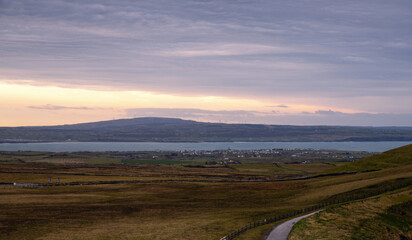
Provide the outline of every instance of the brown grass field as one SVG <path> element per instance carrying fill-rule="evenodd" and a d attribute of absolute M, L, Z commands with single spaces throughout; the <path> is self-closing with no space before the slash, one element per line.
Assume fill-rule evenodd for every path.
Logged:
<path fill-rule="evenodd" d="M 355 239 L 374 239 L 378 240 L 395 239 L 412 239 L 412 188 L 409 188 L 358 201 L 351 203 L 335 206 L 299 222 L 295 225 L 289 237 L 292 240 L 303 240 L 340 239 L 344 240 Z"/>
<path fill-rule="evenodd" d="M 316 204 L 333 195 L 393 179 L 412 176 L 412 165 L 397 166 L 373 172 L 315 178 L 304 180 L 262 182 L 197 182 L 189 180 L 278 179 L 280 173 L 283 178 L 299 173 L 305 173 L 311 175 L 322 172 L 334 167 L 332 164 L 283 164 L 278 167 L 272 165 L 244 164 L 231 167 L 190 167 L 178 165 L 122 164 L 56 164 L 34 163 L 0 163 L 0 182 L 22 182 L 47 183 L 50 176 L 54 183 L 59 176 L 62 183 L 98 181 L 141 180 L 171 180 L 182 179 L 188 182 L 123 183 L 115 184 L 80 185 L 69 186 L 62 185 L 34 188 L 24 188 L 7 185 L 0 185 L 0 239 L 142 239 L 206 239 L 219 239 L 234 230 L 250 222 Z M 237 239 L 260 240 L 275 223 L 248 231 Z"/>

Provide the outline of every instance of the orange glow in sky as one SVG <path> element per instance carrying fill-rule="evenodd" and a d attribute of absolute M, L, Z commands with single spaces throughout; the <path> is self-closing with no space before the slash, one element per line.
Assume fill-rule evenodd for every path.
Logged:
<path fill-rule="evenodd" d="M 274 100 L 269 102 L 254 99 L 225 97 L 219 96 L 181 96 L 140 91 L 108 91 L 58 87 L 50 86 L 36 86 L 20 84 L 0 83 L 0 110 L 3 116 L 0 120 L 0 126 L 55 125 L 126 118 L 131 116 L 124 115 L 127 109 L 142 108 L 164 108 L 197 109 L 217 111 L 253 111 L 265 114 L 273 112 L 273 106 L 287 103 L 287 99 Z M 313 106 L 301 104 L 288 104 L 287 108 L 278 109 L 278 114 L 292 114 L 299 113 L 304 111 L 309 112 L 326 108 L 321 106 Z M 235 118 L 232 122 L 236 122 Z"/>

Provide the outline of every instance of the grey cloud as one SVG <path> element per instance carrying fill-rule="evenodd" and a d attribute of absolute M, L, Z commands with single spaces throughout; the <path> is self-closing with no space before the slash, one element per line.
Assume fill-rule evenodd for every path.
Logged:
<path fill-rule="evenodd" d="M 370 59 L 365 57 L 353 56 L 347 56 L 345 57 L 344 58 L 344 59 L 349 61 L 363 63 L 371 63 L 374 61 Z"/>
<path fill-rule="evenodd" d="M 289 106 L 282 104 L 278 104 L 280 105 L 269 105 L 265 107 L 278 108 L 288 108 Z"/>
<path fill-rule="evenodd" d="M 315 114 L 324 115 L 342 115 L 343 113 L 338 111 L 326 110 L 319 110 L 315 111 Z"/>
<path fill-rule="evenodd" d="M 49 85 L 101 86 L 114 89 L 139 90 L 177 94 L 214 95 L 250 97 L 285 97 L 321 100 L 328 103 L 341 98 L 342 108 L 357 108 L 356 99 L 363 96 L 389 98 L 391 105 L 401 106 L 405 102 L 412 102 L 412 68 L 412 31 L 412 2 L 397 0 L 390 1 L 376 0 L 331 2 L 326 0 L 312 1 L 301 0 L 293 1 L 172 1 L 164 0 L 154 1 L 110 0 L 66 1 L 2 0 L 0 10 L 0 75 L 2 79 L 29 79 Z M 382 112 L 391 112 L 390 106 L 377 105 L 371 102 L 370 107 Z M 403 106 L 400 112 L 411 112 L 410 106 Z"/>
<path fill-rule="evenodd" d="M 127 109 L 124 117 L 167 117 L 188 119 L 197 121 L 210 122 L 241 123 L 273 124 L 302 125 L 335 125 L 358 126 L 412 126 L 410 119 L 412 119 L 412 114 L 381 114 L 359 113 L 354 114 L 330 111 L 316 111 L 315 113 L 305 112 L 298 114 L 284 114 L 277 112 L 241 111 L 213 111 L 198 109 L 164 108 L 137 108 L 133 109 Z"/>
<path fill-rule="evenodd" d="M 47 104 L 47 105 L 29 106 L 27 107 L 31 109 L 49 110 L 101 110 L 106 108 L 100 108 L 82 107 L 73 107 L 63 106 Z"/>
<path fill-rule="evenodd" d="M 303 52 L 309 52 L 309 50 L 304 49 L 300 49 L 296 47 L 265 45 L 253 44 L 249 43 L 245 44 L 233 43 L 218 43 L 214 44 L 207 43 L 196 46 L 185 45 L 181 48 L 151 53 L 147 53 L 162 57 L 164 56 L 169 57 L 195 57 L 218 56 L 229 56 L 252 55 L 260 55 L 281 54 Z"/>
<path fill-rule="evenodd" d="M 239 121 L 256 118 L 258 116 L 271 114 L 267 113 L 255 111 L 244 111 L 240 110 L 236 111 L 215 111 L 199 109 L 175 108 L 135 108 L 131 109 L 126 109 L 126 117 L 169 117 L 190 119 L 202 121 L 216 121 L 218 122 L 223 121 L 225 122 L 230 120 L 235 122 L 239 120 Z"/>

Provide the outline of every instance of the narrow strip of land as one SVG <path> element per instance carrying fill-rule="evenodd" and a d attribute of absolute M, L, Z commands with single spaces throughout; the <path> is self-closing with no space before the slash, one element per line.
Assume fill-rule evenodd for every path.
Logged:
<path fill-rule="evenodd" d="M 298 221 L 302 219 L 310 216 L 320 211 L 320 210 L 298 217 L 294 218 L 283 223 L 277 226 L 271 231 L 269 235 L 265 240 L 287 240 L 289 234 L 292 228 Z"/>

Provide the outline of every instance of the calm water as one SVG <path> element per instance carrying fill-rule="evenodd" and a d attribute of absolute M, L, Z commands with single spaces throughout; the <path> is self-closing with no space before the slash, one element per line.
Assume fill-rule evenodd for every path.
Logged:
<path fill-rule="evenodd" d="M 212 142 L 190 143 L 170 143 L 148 142 L 67 142 L 45 143 L 6 143 L 0 144 L 0 151 L 38 151 L 61 152 L 92 151 L 92 152 L 113 151 L 170 151 L 193 150 L 215 150 L 234 149 L 238 150 L 269 149 L 279 148 L 288 149 L 333 149 L 338 150 L 380 152 L 406 145 L 412 142 L 404 142 L 392 141 L 390 142 Z"/>

